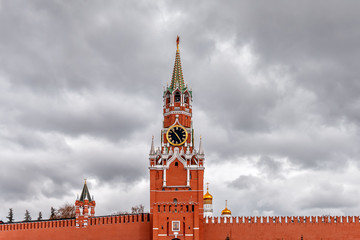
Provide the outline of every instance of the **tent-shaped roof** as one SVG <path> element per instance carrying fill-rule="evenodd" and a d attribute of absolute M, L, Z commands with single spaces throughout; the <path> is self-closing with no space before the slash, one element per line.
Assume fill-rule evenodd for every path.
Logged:
<path fill-rule="evenodd" d="M 86 200 L 88 200 L 90 203 L 92 200 L 92 199 L 87 186 L 86 179 L 84 185 L 79 201 L 84 202 Z"/>
<path fill-rule="evenodd" d="M 187 88 L 184 83 L 184 81 L 181 63 L 179 48 L 179 42 L 180 40 L 178 35 L 177 38 L 177 48 L 175 62 L 172 77 L 171 83 L 168 89 L 171 93 L 176 89 L 178 89 L 183 92 L 187 89 Z"/>

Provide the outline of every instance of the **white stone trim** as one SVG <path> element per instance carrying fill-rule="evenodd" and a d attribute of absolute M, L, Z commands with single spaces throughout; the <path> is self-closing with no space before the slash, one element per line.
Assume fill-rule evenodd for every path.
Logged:
<path fill-rule="evenodd" d="M 190 186 L 190 168 L 187 168 L 187 186 Z"/>
<path fill-rule="evenodd" d="M 163 187 L 167 186 L 166 185 L 166 168 L 164 168 L 163 171 Z"/>
<path fill-rule="evenodd" d="M 174 111 L 169 111 L 164 113 L 163 116 L 166 116 L 174 114 L 181 114 L 192 117 L 192 114 L 190 112 L 179 110 L 172 110 Z"/>
<path fill-rule="evenodd" d="M 180 154 L 179 149 L 180 148 L 176 147 L 174 148 L 174 152 L 171 158 L 167 161 L 166 168 L 168 169 L 171 163 L 177 159 L 183 164 L 185 168 L 187 167 L 186 164 L 186 160 L 181 157 Z"/>

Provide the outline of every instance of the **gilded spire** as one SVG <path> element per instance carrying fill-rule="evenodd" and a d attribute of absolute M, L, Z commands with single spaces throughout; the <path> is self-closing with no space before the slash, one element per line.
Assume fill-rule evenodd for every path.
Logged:
<path fill-rule="evenodd" d="M 184 91 L 186 88 L 185 84 L 184 83 L 182 68 L 181 64 L 179 48 L 179 44 L 180 40 L 179 36 L 177 36 L 177 48 L 175 62 L 172 77 L 171 83 L 168 89 L 171 92 L 178 88 L 180 91 Z"/>
<path fill-rule="evenodd" d="M 177 42 L 176 40 L 177 44 L 177 53 L 179 53 L 179 47 L 180 39 L 178 35 L 177 38 Z"/>

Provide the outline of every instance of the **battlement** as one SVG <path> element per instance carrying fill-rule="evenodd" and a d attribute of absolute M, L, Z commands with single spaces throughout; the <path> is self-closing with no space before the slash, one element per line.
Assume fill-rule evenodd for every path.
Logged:
<path fill-rule="evenodd" d="M 0 224 L 0 231 L 26 230 L 35 229 L 60 228 L 76 227 L 75 217 L 71 219 L 63 219 L 45 220 L 25 222 L 5 223 Z M 145 213 L 143 214 L 135 214 L 113 215 L 107 216 L 89 217 L 88 224 L 90 226 L 99 225 L 114 224 L 129 223 L 133 223 L 150 222 L 150 213 Z"/>
<path fill-rule="evenodd" d="M 204 218 L 204 223 L 207 224 L 338 224 L 351 223 L 355 223 L 359 224 L 359 216 L 255 216 L 257 217 L 251 216 L 238 216 L 232 217 L 208 217 Z"/>
<path fill-rule="evenodd" d="M 252 240 L 275 239 L 305 239 L 310 240 L 327 239 L 331 240 L 346 239 L 360 239 L 360 235 L 359 228 L 360 224 L 359 220 L 359 216 L 258 216 L 239 216 L 235 217 L 231 216 L 229 217 L 219 217 L 203 218 L 204 239 L 225 239 L 228 237 L 233 240 Z"/>
<path fill-rule="evenodd" d="M 0 224 L 0 231 L 24 230 L 34 229 L 51 228 L 59 228 L 74 227 L 75 225 L 75 218 L 71 219 L 64 219 L 46 220 L 32 221 L 28 222 L 24 222 L 4 223 Z"/>
<path fill-rule="evenodd" d="M 133 223 L 150 222 L 150 214 L 148 213 L 145 213 L 141 214 L 131 214 L 117 215 L 105 216 L 93 217 L 89 219 L 89 225 L 95 225 L 114 224 L 129 223 Z"/>

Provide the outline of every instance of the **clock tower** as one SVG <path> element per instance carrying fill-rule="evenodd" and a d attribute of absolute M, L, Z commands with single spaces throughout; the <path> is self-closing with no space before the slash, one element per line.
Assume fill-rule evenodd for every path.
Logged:
<path fill-rule="evenodd" d="M 152 222 L 152 232 L 153 240 L 166 240 L 170 239 L 197 240 L 202 239 L 202 233 L 203 203 L 204 152 L 202 146 L 201 140 L 197 151 L 194 146 L 194 131 L 192 121 L 192 92 L 184 82 L 181 64 L 179 46 L 179 37 L 177 37 L 177 46 L 175 62 L 172 76 L 171 83 L 164 91 L 163 96 L 163 122 L 161 132 L 161 146 L 155 149 L 153 138 L 149 155 L 150 183 L 150 210 Z"/>

